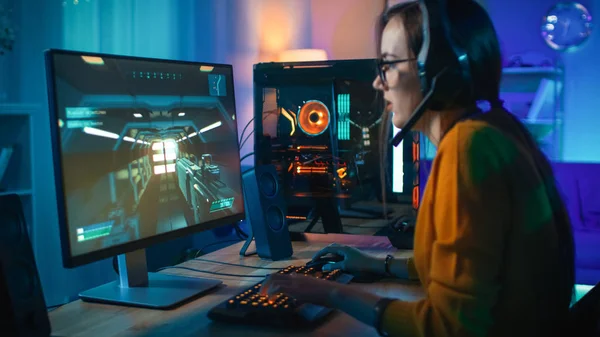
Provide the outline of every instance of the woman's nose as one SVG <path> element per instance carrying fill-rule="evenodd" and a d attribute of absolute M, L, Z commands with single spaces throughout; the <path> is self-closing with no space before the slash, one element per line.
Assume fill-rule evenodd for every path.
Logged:
<path fill-rule="evenodd" d="M 372 85 L 374 89 L 383 91 L 384 89 L 383 82 L 381 78 L 381 76 L 377 75 L 374 80 Z"/>
<path fill-rule="evenodd" d="M 375 90 L 379 90 L 382 91 L 386 90 L 386 86 L 381 79 L 381 76 L 377 75 L 373 81 L 373 87 Z"/>

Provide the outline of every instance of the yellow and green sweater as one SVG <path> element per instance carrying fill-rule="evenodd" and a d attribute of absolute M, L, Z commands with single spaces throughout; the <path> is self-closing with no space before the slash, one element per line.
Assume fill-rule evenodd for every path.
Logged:
<path fill-rule="evenodd" d="M 382 329 L 391 336 L 421 336 L 425 337 L 472 336 L 533 337 L 553 330 L 553 325 L 564 311 L 556 298 L 557 293 L 566 291 L 555 275 L 563 270 L 558 261 L 558 243 L 560 239 L 556 229 L 556 220 L 544 182 L 538 171 L 535 157 L 523 143 L 481 120 L 466 120 L 456 124 L 443 138 L 438 149 L 423 196 L 415 231 L 413 268 L 426 292 L 426 298 L 417 302 L 393 301 L 383 314 Z"/>

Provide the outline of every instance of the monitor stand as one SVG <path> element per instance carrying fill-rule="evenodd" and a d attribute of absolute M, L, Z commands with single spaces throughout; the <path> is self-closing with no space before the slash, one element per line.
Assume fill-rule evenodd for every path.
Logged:
<path fill-rule="evenodd" d="M 221 280 L 206 279 L 171 275 L 160 273 L 148 273 L 147 270 L 145 249 L 143 249 L 118 256 L 119 280 L 82 292 L 79 296 L 83 301 L 101 303 L 157 309 L 169 309 L 174 308 L 198 297 L 221 284 Z"/>

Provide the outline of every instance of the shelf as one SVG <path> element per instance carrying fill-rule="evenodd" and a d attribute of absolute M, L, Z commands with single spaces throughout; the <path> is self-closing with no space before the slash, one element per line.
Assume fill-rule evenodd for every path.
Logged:
<path fill-rule="evenodd" d="M 521 75 L 525 74 L 530 75 L 558 75 L 562 74 L 562 69 L 553 67 L 510 67 L 506 68 L 503 68 L 503 75 Z"/>
<path fill-rule="evenodd" d="M 3 196 L 12 194 L 16 194 L 20 196 L 28 196 L 32 195 L 32 190 L 26 189 L 28 190 L 14 190 L 0 191 L 0 196 Z"/>
<path fill-rule="evenodd" d="M 555 122 L 551 120 L 541 120 L 531 121 L 526 119 L 522 121 L 528 129 L 535 139 L 539 140 L 543 139 L 552 133 L 555 126 Z"/>
<path fill-rule="evenodd" d="M 500 91 L 500 98 L 504 100 L 507 109 L 521 119 L 538 142 L 547 144 L 544 149 L 549 158 L 556 160 L 561 160 L 562 156 L 563 132 L 563 126 L 564 72 L 562 68 L 556 67 L 515 67 L 503 69 L 503 76 Z"/>
<path fill-rule="evenodd" d="M 13 150 L 3 175 L 0 179 L 0 196 L 15 194 L 19 197 L 21 201 L 23 214 L 26 222 L 32 247 L 35 247 L 36 242 L 34 233 L 36 214 L 36 208 L 35 191 L 32 159 L 33 159 L 34 140 L 33 121 L 38 111 L 40 111 L 40 106 L 32 104 L 18 104 L 0 103 L 0 149 L 11 146 Z"/>
<path fill-rule="evenodd" d="M 32 152 L 31 116 L 24 114 L 0 115 L 0 149 L 7 147 L 12 147 L 13 151 L 10 157 L 5 171 L 3 177 L 0 177 L 0 189 L 5 190 L 31 190 L 33 185 L 32 182 Z"/>

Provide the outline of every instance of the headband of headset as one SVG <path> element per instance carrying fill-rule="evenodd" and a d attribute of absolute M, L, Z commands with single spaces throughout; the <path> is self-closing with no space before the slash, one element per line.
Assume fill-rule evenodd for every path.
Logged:
<path fill-rule="evenodd" d="M 423 22 L 423 45 L 417 59 L 422 91 L 424 96 L 433 88 L 433 96 L 428 108 L 436 110 L 443 108 L 455 98 L 458 92 L 470 86 L 471 79 L 469 62 L 466 51 L 458 46 L 452 38 L 452 28 L 448 15 L 448 7 L 458 1 L 473 1 L 471 0 L 418 0 L 422 12 Z"/>
<path fill-rule="evenodd" d="M 458 1 L 473 1 L 470 0 L 424 0 L 418 1 L 422 15 L 423 44 L 417 58 L 418 73 L 421 81 L 421 90 L 424 98 L 405 125 L 392 141 L 393 146 L 398 145 L 426 110 L 441 110 L 449 106 L 463 90 L 472 88 L 469 62 L 466 51 L 461 48 L 452 40 L 452 27 L 447 12 L 448 6 L 454 4 Z"/>

